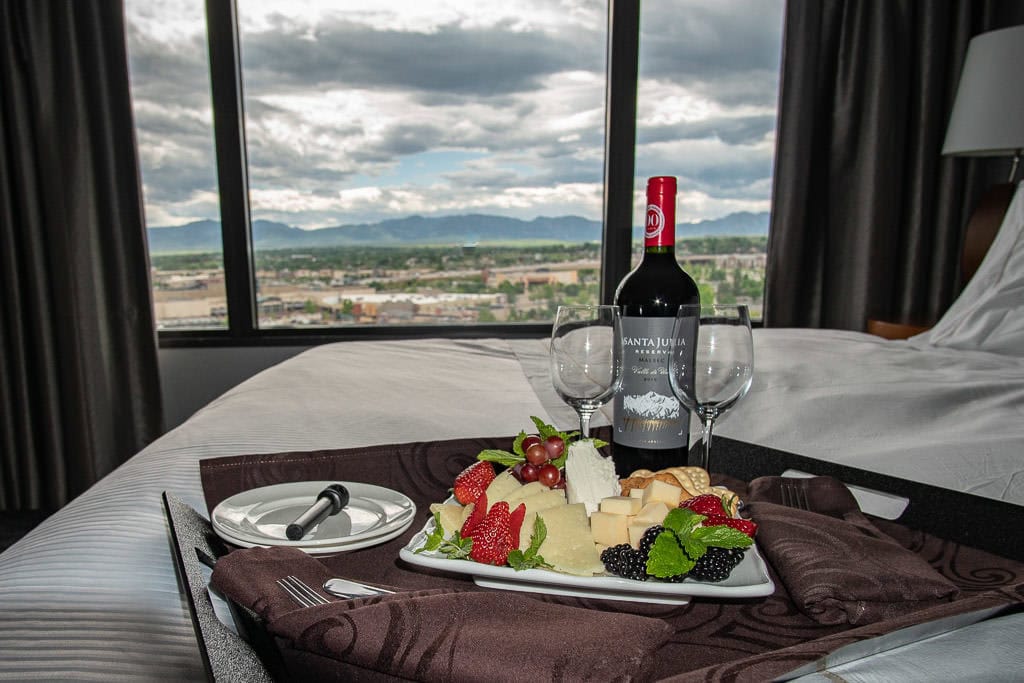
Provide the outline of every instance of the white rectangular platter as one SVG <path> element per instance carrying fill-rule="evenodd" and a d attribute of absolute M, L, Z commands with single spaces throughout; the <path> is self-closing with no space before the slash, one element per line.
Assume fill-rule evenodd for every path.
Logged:
<path fill-rule="evenodd" d="M 729 599 L 765 597 L 774 593 L 775 585 L 755 544 L 749 548 L 743 559 L 726 580 L 716 583 L 699 582 L 687 579 L 680 583 L 628 580 L 608 574 L 590 577 L 575 576 L 544 569 L 515 570 L 509 567 L 499 567 L 466 560 L 453 560 L 438 552 L 414 552 L 424 545 L 426 537 L 434 527 L 434 519 L 429 519 L 424 527 L 400 551 L 400 558 L 413 565 L 439 570 L 470 575 L 478 586 L 490 588 L 577 597 L 676 605 L 687 604 L 692 597 Z"/>

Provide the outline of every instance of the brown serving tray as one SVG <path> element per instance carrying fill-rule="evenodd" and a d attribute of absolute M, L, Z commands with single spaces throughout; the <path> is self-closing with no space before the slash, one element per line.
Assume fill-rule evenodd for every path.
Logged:
<path fill-rule="evenodd" d="M 713 469 L 747 481 L 762 476 L 778 475 L 789 469 L 834 477 L 852 485 L 907 498 L 910 502 L 896 523 L 1018 561 L 1024 561 L 1024 537 L 1006 533 L 1006 529 L 1019 529 L 1024 523 L 1024 507 L 880 474 L 722 437 L 716 437 Z M 223 624 L 215 613 L 208 586 L 208 567 L 228 550 L 213 531 L 207 518 L 167 491 L 163 498 L 171 545 L 181 589 L 186 596 L 208 680 L 220 683 L 286 680 L 286 670 L 277 644 L 251 612 L 229 603 L 238 634 Z"/>

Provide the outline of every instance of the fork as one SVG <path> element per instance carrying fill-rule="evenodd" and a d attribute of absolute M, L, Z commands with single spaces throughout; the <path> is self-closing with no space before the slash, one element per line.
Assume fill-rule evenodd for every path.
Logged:
<path fill-rule="evenodd" d="M 277 584 L 286 591 L 291 598 L 301 607 L 311 607 L 319 605 L 328 604 L 329 600 L 313 589 L 296 576 L 290 575 L 282 579 L 277 580 Z"/>
<path fill-rule="evenodd" d="M 806 511 L 810 511 L 810 507 L 804 489 L 794 482 L 789 482 L 783 481 L 780 485 L 780 491 L 783 505 L 789 507 Z"/>

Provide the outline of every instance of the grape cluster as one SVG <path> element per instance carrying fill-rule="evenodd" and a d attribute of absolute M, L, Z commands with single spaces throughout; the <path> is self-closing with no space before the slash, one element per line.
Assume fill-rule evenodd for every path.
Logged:
<path fill-rule="evenodd" d="M 699 581 L 718 582 L 725 580 L 731 572 L 742 560 L 745 552 L 745 548 L 733 548 L 709 547 L 704 555 L 697 560 L 695 565 L 689 572 L 690 577 Z"/>

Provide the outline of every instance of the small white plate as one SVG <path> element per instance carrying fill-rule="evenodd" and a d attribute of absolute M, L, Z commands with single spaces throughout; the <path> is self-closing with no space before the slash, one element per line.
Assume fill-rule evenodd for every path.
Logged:
<path fill-rule="evenodd" d="M 400 552 L 400 558 L 411 564 L 433 569 L 472 575 L 474 582 L 483 587 L 558 595 L 661 604 L 679 605 L 688 603 L 691 597 L 725 598 L 751 598 L 772 595 L 775 587 L 755 543 L 745 554 L 744 558 L 725 581 L 714 583 L 699 582 L 688 579 L 680 583 L 670 583 L 658 581 L 634 581 L 607 574 L 590 577 L 575 576 L 543 569 L 532 569 L 517 571 L 509 567 L 498 567 L 466 560 L 453 560 L 438 552 L 414 552 L 424 545 L 426 537 L 435 526 L 431 518 Z"/>
<path fill-rule="evenodd" d="M 295 541 L 287 539 L 285 528 L 314 503 L 321 491 L 334 481 L 306 481 L 284 483 L 248 490 L 229 497 L 216 506 L 211 515 L 211 525 L 217 534 L 234 543 L 244 542 L 252 546 L 288 546 L 306 549 L 335 548 L 340 545 L 350 546 L 356 542 L 387 536 L 392 539 L 394 531 L 407 529 L 416 514 L 416 507 L 412 500 L 397 491 L 374 485 L 354 482 L 341 482 L 350 493 L 349 504 L 337 514 L 328 517 L 314 528 L 302 539 Z"/>
<path fill-rule="evenodd" d="M 414 518 L 410 517 L 402 525 L 383 535 L 364 537 L 359 540 L 348 542 L 341 542 L 335 545 L 323 545 L 314 547 L 300 546 L 297 548 L 313 556 L 321 555 L 331 555 L 373 546 L 385 543 L 399 536 L 407 530 Z M 270 547 L 277 544 L 258 544 L 234 538 L 215 529 L 218 536 L 229 543 L 243 548 L 262 547 Z"/>

